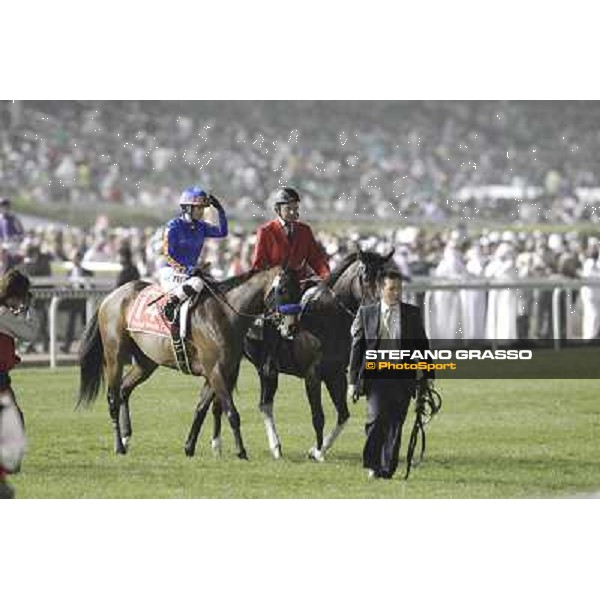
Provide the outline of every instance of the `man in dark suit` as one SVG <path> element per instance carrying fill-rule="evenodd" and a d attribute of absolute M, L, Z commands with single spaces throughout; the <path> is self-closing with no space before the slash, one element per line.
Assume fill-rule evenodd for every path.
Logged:
<path fill-rule="evenodd" d="M 86 320 L 86 300 L 82 298 L 64 299 L 61 304 L 61 311 L 68 311 L 68 318 L 64 343 L 60 348 L 61 352 L 69 355 L 72 342 L 75 336 L 76 323 L 77 319 L 81 320 L 82 326 L 85 326 Z M 72 267 L 68 275 L 71 284 L 74 289 L 88 289 L 92 287 L 91 282 L 94 273 L 82 266 L 83 254 L 82 249 L 78 249 L 73 253 L 72 262 Z"/>
<path fill-rule="evenodd" d="M 120 248 L 119 253 L 119 261 L 122 267 L 122 268 L 117 277 L 116 284 L 117 288 L 126 283 L 140 279 L 140 274 L 138 269 L 133 262 L 133 258 L 131 248 L 127 245 Z"/>
<path fill-rule="evenodd" d="M 429 342 L 425 332 L 419 307 L 400 302 L 402 290 L 402 275 L 396 270 L 384 270 L 379 279 L 380 302 L 360 307 L 352 326 L 352 344 L 350 360 L 350 382 L 348 394 L 356 401 L 363 388 L 367 396 L 367 407 L 366 440 L 363 450 L 363 465 L 368 471 L 370 478 L 392 478 L 398 465 L 402 428 L 405 421 L 411 398 L 415 396 L 417 385 L 417 370 L 397 372 L 395 378 L 380 378 L 364 379 L 365 359 L 365 350 L 424 350 L 429 348 Z"/>

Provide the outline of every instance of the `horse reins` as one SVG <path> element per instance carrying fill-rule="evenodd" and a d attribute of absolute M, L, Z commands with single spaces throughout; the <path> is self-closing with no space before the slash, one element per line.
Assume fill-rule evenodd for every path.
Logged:
<path fill-rule="evenodd" d="M 243 317 L 255 319 L 262 317 L 264 320 L 273 318 L 270 314 L 265 315 L 263 312 L 254 314 L 245 313 L 237 309 L 227 300 L 226 296 L 222 292 L 214 290 L 212 287 L 204 277 L 201 277 L 202 281 L 203 281 L 206 288 L 216 300 L 224 304 L 232 310 L 236 315 Z"/>

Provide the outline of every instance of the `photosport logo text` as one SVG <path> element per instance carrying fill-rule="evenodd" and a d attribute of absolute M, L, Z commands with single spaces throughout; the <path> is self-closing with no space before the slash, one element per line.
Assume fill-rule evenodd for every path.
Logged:
<path fill-rule="evenodd" d="M 365 350 L 365 362 L 366 378 L 381 376 L 384 372 L 388 376 L 407 374 L 407 372 L 451 372 L 457 376 L 462 375 L 472 377 L 473 365 L 491 361 L 531 361 L 534 355 L 532 349 L 482 349 L 405 350 L 379 349 L 377 350 Z M 481 369 L 478 376 L 487 377 L 492 376 L 488 368 L 485 375 Z M 499 371 L 497 369 L 493 372 L 498 375 Z"/>
<path fill-rule="evenodd" d="M 404 338 L 399 340 L 367 339 L 363 353 L 364 375 L 365 379 L 413 379 L 419 373 L 444 379 L 600 379 L 600 343 L 588 343 L 577 340 L 482 339 L 474 340 L 452 340 L 430 339 L 428 346 L 424 347 L 422 339 Z"/>

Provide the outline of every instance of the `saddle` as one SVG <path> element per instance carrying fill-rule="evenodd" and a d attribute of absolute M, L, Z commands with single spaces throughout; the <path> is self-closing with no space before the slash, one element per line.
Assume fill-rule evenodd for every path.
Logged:
<path fill-rule="evenodd" d="M 161 336 L 170 337 L 179 370 L 187 374 L 191 373 L 185 342 L 190 330 L 190 309 L 198 300 L 193 297 L 184 301 L 178 308 L 176 318 L 171 326 L 164 318 L 162 310 L 168 299 L 159 285 L 153 284 L 141 290 L 129 310 L 127 317 L 127 330 Z"/>

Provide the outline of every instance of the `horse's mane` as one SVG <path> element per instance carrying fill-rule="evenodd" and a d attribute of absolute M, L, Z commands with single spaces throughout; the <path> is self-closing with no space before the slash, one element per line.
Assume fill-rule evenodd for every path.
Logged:
<path fill-rule="evenodd" d="M 358 256 L 358 252 L 353 252 L 344 258 L 341 263 L 337 265 L 327 278 L 324 280 L 324 284 L 328 287 L 333 287 L 333 286 L 352 263 L 354 263 Z"/>
<path fill-rule="evenodd" d="M 241 285 L 248 281 L 253 275 L 259 272 L 258 270 L 250 270 L 235 276 L 230 277 L 224 280 L 217 282 L 213 280 L 209 280 L 209 284 L 218 291 L 224 294 Z"/>
<path fill-rule="evenodd" d="M 224 294 L 241 285 L 250 279 L 255 274 L 259 272 L 258 270 L 250 270 L 245 272 L 218 282 L 209 279 L 209 283 L 220 292 Z M 349 267 L 353 263 L 358 259 L 358 252 L 352 252 L 341 261 L 324 281 L 323 283 L 329 287 L 332 287 Z M 363 252 L 363 256 L 369 257 L 373 253 L 367 252 Z"/>

